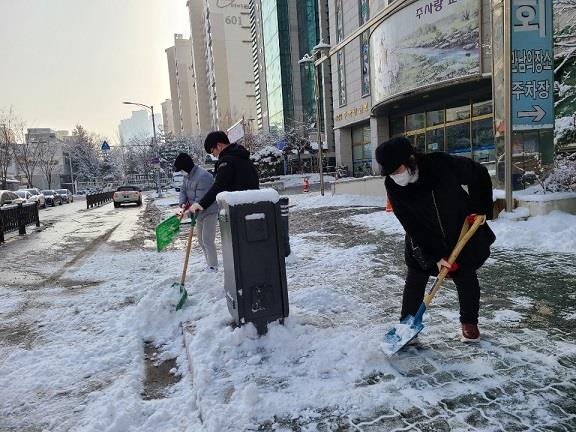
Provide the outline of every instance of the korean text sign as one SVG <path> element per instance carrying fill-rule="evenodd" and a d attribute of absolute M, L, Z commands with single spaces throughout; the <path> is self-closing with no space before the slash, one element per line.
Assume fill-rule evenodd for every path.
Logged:
<path fill-rule="evenodd" d="M 554 121 L 553 90 L 554 79 L 553 74 L 553 49 L 552 0 L 512 0 L 511 21 L 511 80 L 512 120 L 513 130 L 519 130 L 553 128 Z"/>

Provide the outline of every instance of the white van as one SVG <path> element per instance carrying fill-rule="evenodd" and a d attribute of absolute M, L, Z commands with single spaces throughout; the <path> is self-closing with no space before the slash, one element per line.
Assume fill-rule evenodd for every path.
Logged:
<path fill-rule="evenodd" d="M 173 173 L 172 186 L 178 192 L 179 192 L 182 186 L 184 174 L 183 174 L 180 172 L 175 172 L 177 173 Z"/>

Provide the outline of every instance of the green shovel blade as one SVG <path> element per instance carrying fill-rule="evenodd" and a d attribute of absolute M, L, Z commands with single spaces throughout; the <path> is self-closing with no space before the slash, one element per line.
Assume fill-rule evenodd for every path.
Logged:
<path fill-rule="evenodd" d="M 176 305 L 176 311 L 177 311 L 183 308 L 186 303 L 188 297 L 188 293 L 184 286 L 182 284 L 178 283 L 174 283 L 172 286 L 173 289 L 178 289 L 178 301 Z"/>
<path fill-rule="evenodd" d="M 156 236 L 157 251 L 159 252 L 168 246 L 173 240 L 179 232 L 180 228 L 180 221 L 176 215 L 173 215 L 157 225 L 155 230 Z"/>

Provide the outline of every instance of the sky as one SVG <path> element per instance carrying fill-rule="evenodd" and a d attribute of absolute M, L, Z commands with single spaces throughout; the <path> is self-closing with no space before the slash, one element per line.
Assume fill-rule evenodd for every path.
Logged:
<path fill-rule="evenodd" d="M 0 65 L 0 111 L 12 108 L 28 127 L 47 127 L 56 130 L 72 130 L 76 124 L 82 124 L 88 131 L 106 136 L 114 142 L 117 138 L 119 121 L 130 116 L 132 111 L 140 108 L 123 105 L 121 101 L 132 101 L 154 106 L 155 112 L 161 114 L 161 102 L 170 98 L 168 71 L 165 49 L 173 45 L 175 32 L 189 37 L 190 32 L 186 0 L 0 0 Z"/>

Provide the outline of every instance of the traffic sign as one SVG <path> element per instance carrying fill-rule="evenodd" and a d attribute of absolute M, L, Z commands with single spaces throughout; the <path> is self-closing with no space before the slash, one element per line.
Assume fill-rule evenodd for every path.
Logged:
<path fill-rule="evenodd" d="M 106 152 L 110 150 L 110 147 L 108 143 L 106 142 L 108 141 L 104 141 L 101 146 L 101 150 L 104 152 Z"/>
<path fill-rule="evenodd" d="M 553 92 L 554 79 L 553 74 L 553 36 L 552 16 L 553 12 L 551 0 L 512 0 L 511 9 L 511 92 L 512 130 L 542 129 L 554 127 L 554 115 Z"/>

